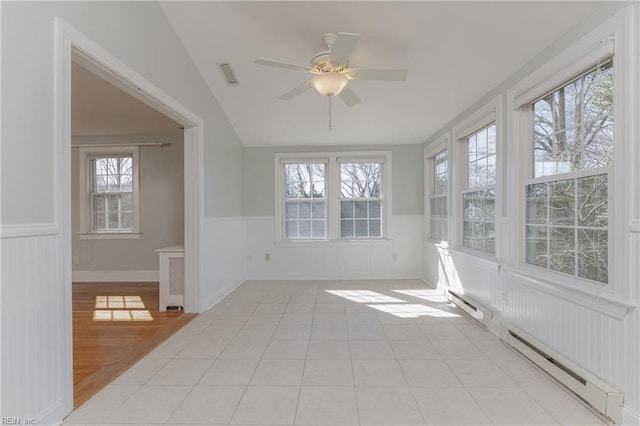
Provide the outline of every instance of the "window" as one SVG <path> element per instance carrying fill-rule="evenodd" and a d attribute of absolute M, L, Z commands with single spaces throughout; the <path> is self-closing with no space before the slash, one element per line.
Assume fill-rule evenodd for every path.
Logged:
<path fill-rule="evenodd" d="M 364 238 L 381 236 L 382 172 L 382 163 L 371 162 L 361 163 L 342 163 L 340 168 L 341 176 L 341 200 L 340 204 L 341 220 L 341 238 Z"/>
<path fill-rule="evenodd" d="M 387 203 L 386 189 L 389 185 L 390 152 L 363 152 L 361 153 L 328 153 L 276 154 L 277 203 L 276 214 L 278 218 L 279 238 L 291 241 L 310 240 L 323 240 L 376 239 L 385 237 L 385 223 Z"/>
<path fill-rule="evenodd" d="M 324 238 L 326 234 L 326 218 L 325 163 L 298 163 L 296 164 L 285 164 L 286 195 L 285 206 L 286 238 Z"/>
<path fill-rule="evenodd" d="M 137 147 L 129 148 L 96 148 L 80 148 L 80 235 L 85 238 L 112 236 L 138 233 L 138 152 Z"/>
<path fill-rule="evenodd" d="M 448 236 L 448 213 L 447 209 L 448 197 L 448 149 L 444 149 L 431 158 L 433 164 L 432 189 L 430 196 L 430 238 L 434 240 L 441 241 L 447 240 Z"/>
<path fill-rule="evenodd" d="M 462 246 L 485 252 L 495 254 L 495 194 L 497 165 L 496 140 L 496 125 L 493 123 L 479 130 L 465 138 L 467 163 L 466 184 L 466 189 L 462 191 L 463 211 L 463 231 Z"/>
<path fill-rule="evenodd" d="M 601 283 L 608 284 L 608 202 L 609 168 L 613 161 L 614 146 L 613 119 L 613 63 L 609 61 L 583 74 L 537 100 L 531 104 L 533 132 L 532 142 L 533 162 L 533 177 L 526 184 L 526 263 Z"/>

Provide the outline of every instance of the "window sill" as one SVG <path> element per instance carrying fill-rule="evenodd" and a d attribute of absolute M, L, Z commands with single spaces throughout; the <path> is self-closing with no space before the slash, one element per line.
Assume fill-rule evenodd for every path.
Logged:
<path fill-rule="evenodd" d="M 108 233 L 79 233 L 77 234 L 80 240 L 104 240 L 127 239 L 140 239 L 143 233 L 139 232 L 130 232 Z"/>
<path fill-rule="evenodd" d="M 302 244 L 306 247 L 324 247 L 331 246 L 354 245 L 365 245 L 369 246 L 376 245 L 387 245 L 392 243 L 393 239 L 381 238 L 374 238 L 366 239 L 341 239 L 337 240 L 321 239 L 311 239 L 289 240 L 283 240 L 275 241 L 274 244 L 276 247 L 291 248 L 299 248 Z"/>
<path fill-rule="evenodd" d="M 516 281 L 520 284 L 531 288 L 566 300 L 573 303 L 603 314 L 621 321 L 634 310 L 635 305 L 619 299 L 614 296 L 609 289 L 589 288 L 578 288 L 540 277 L 540 274 L 534 274 L 530 271 L 525 271 L 506 266 L 501 269 L 508 275 L 510 280 Z"/>

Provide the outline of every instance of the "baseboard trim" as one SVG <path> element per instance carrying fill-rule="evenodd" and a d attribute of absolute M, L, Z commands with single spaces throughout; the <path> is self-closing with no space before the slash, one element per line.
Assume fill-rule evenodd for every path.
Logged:
<path fill-rule="evenodd" d="M 72 276 L 72 281 L 75 282 L 138 282 L 159 282 L 159 270 L 132 270 L 130 271 L 73 271 Z"/>
<path fill-rule="evenodd" d="M 200 308 L 201 313 L 207 311 L 216 305 L 247 280 L 242 279 L 242 280 L 233 281 L 228 284 L 223 288 L 211 296 L 201 303 Z"/>

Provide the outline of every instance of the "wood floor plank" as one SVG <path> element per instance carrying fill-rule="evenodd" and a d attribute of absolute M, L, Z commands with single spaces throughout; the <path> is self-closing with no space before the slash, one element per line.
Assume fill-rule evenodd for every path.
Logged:
<path fill-rule="evenodd" d="M 112 381 L 196 316 L 196 314 L 187 314 L 171 312 L 158 312 L 158 283 L 73 283 L 73 323 L 74 407 L 78 407 L 105 386 Z M 95 311 L 112 316 L 111 312 L 118 312 L 123 315 L 127 311 L 149 311 L 152 321 L 116 320 L 94 320 Z M 112 296 L 111 303 L 103 307 L 102 298 L 97 302 L 97 296 L 107 296 Z M 125 296 L 139 296 L 143 307 L 135 300 L 124 301 Z M 126 306 L 119 304 L 120 299 Z"/>

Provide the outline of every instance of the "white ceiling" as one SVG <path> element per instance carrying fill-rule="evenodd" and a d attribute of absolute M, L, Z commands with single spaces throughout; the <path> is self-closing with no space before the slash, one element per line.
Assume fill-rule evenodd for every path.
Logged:
<path fill-rule="evenodd" d="M 206 2 L 161 2 L 164 11 L 245 146 L 323 145 L 340 144 L 420 144 L 558 38 L 601 6 L 598 1 L 470 2 L 330 2 L 326 1 L 280 2 Z M 305 72 L 260 66 L 253 63 L 256 58 L 263 57 L 306 66 L 315 54 L 325 49 L 320 36 L 325 32 L 354 32 L 362 35 L 350 59 L 352 68 L 409 68 L 407 82 L 351 81 L 351 85 L 363 102 L 349 109 L 337 98 L 333 104 L 333 131 L 328 130 L 328 101 L 311 89 L 291 101 L 278 100 L 279 96 L 310 78 Z M 240 83 L 233 87 L 226 84 L 217 66 L 218 62 L 230 62 Z"/>
<path fill-rule="evenodd" d="M 104 136 L 142 136 L 149 137 L 162 136 L 174 138 L 181 137 L 183 133 L 179 124 L 96 75 L 76 63 L 72 63 L 71 84 L 72 133 L 73 137 Z"/>

